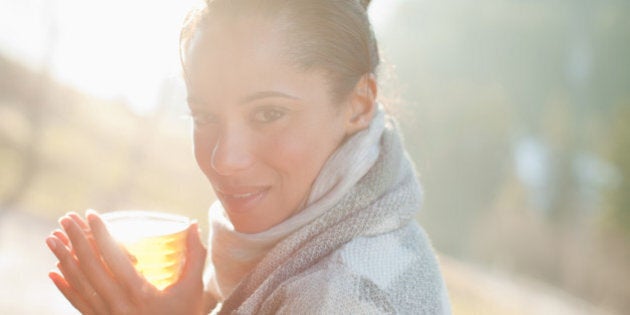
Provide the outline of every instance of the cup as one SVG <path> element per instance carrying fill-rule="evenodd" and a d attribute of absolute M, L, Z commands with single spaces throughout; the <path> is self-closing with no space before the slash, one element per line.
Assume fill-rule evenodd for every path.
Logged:
<path fill-rule="evenodd" d="M 102 216 L 110 233 L 117 241 L 121 243 L 133 258 L 135 269 L 157 288 L 161 290 L 178 280 L 185 258 L 187 229 L 192 221 L 188 218 L 178 215 L 148 211 L 116 211 L 103 214 Z"/>

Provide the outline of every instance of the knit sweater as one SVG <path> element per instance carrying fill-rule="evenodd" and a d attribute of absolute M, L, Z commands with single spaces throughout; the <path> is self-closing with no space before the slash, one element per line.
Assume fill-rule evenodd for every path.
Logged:
<path fill-rule="evenodd" d="M 378 158 L 364 176 L 354 185 L 333 205 L 319 216 L 281 240 L 271 248 L 223 302 L 217 305 L 212 313 L 219 314 L 450 314 L 450 307 L 448 297 L 435 254 L 425 233 L 413 218 L 421 206 L 421 191 L 412 165 L 403 147 L 394 121 L 388 117 L 379 141 L 380 148 Z"/>

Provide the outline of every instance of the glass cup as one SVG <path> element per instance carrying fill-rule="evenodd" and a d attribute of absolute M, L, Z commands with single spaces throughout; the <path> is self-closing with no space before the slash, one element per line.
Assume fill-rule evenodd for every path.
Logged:
<path fill-rule="evenodd" d="M 191 222 L 189 218 L 177 215 L 147 211 L 116 211 L 103 214 L 103 218 L 111 235 L 122 244 L 133 258 L 135 269 L 157 288 L 161 290 L 178 280 L 185 258 L 187 229 Z"/>

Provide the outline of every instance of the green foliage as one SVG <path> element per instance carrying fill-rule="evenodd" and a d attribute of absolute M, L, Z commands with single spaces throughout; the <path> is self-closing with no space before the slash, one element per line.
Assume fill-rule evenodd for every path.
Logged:
<path fill-rule="evenodd" d="M 627 104 L 616 111 L 613 119 L 610 137 L 610 157 L 619 173 L 619 181 L 610 194 L 610 206 L 608 214 L 608 219 L 613 226 L 615 226 L 623 232 L 626 238 L 630 239 L 630 193 L 630 156 L 630 103 L 624 103 Z"/>

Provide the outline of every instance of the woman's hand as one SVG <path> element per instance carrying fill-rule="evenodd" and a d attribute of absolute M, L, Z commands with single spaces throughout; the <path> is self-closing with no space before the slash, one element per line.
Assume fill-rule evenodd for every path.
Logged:
<path fill-rule="evenodd" d="M 64 231 L 56 230 L 47 238 L 46 243 L 59 260 L 57 266 L 60 272 L 53 271 L 48 275 L 57 287 L 76 309 L 85 314 L 203 314 L 204 303 L 202 275 L 205 263 L 206 250 L 201 242 L 196 222 L 188 228 L 187 239 L 186 261 L 178 281 L 161 291 L 154 287 L 135 270 L 128 254 L 109 234 L 101 218 L 95 212 L 87 211 L 86 220 L 74 213 L 61 217 L 60 222 Z"/>

